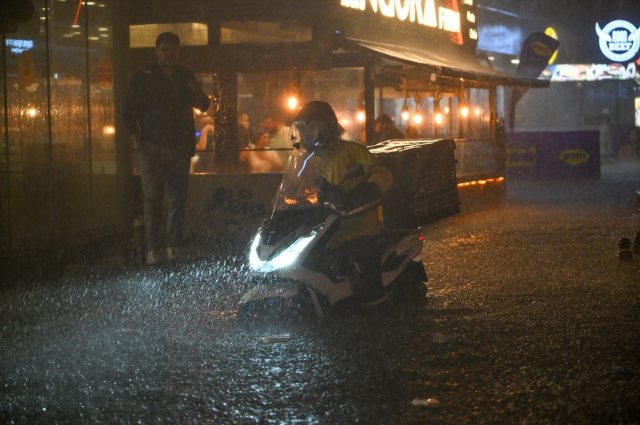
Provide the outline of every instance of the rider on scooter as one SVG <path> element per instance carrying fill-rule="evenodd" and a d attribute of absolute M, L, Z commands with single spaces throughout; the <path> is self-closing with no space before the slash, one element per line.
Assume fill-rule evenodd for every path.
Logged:
<path fill-rule="evenodd" d="M 369 152 L 365 146 L 354 141 L 341 140 L 340 129 L 334 110 L 327 102 L 313 101 L 300 108 L 292 125 L 292 140 L 295 132 L 302 133 L 311 129 L 315 131 L 317 141 L 328 154 L 326 169 L 322 171 L 328 183 L 324 185 L 320 198 L 321 202 L 329 202 L 342 211 L 351 211 L 380 199 L 391 188 L 393 178 L 390 170 L 379 162 L 375 156 Z M 378 212 L 375 208 L 362 214 L 344 220 L 340 229 L 331 239 L 326 246 L 332 250 L 329 255 L 328 262 L 343 260 L 348 257 L 351 268 L 350 281 L 354 295 L 364 301 L 372 301 L 385 298 L 388 294 L 382 285 L 380 261 L 384 247 L 382 239 Z M 364 172 L 361 176 L 345 180 L 345 174 L 350 167 L 359 163 L 363 165 Z"/>

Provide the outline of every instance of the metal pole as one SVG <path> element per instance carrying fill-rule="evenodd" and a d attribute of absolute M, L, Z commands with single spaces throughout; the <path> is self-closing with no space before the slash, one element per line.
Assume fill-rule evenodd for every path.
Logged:
<path fill-rule="evenodd" d="M 428 122 L 432 122 L 432 123 L 434 130 L 434 139 L 438 139 L 439 134 L 438 129 L 439 131 L 439 124 L 435 121 L 435 117 L 436 111 L 439 111 L 440 103 L 440 102 L 435 96 L 433 99 L 434 105 L 432 119 L 426 121 Z"/>
<path fill-rule="evenodd" d="M 9 132 L 8 109 L 8 96 L 7 73 L 7 58 L 6 39 L 6 35 L 3 31 L 2 35 L 3 55 L 3 82 L 4 104 L 4 115 L 5 137 L 6 178 L 7 186 L 7 219 L 8 227 L 7 232 L 9 243 L 9 250 L 11 250 L 11 199 L 10 186 L 9 153 Z"/>
<path fill-rule="evenodd" d="M 367 58 L 364 68 L 364 93 L 365 123 L 365 135 L 366 139 L 365 144 L 368 144 L 373 141 L 374 135 L 375 109 L 375 96 L 374 73 L 374 69 L 369 58 Z"/>
<path fill-rule="evenodd" d="M 448 98 L 449 115 L 448 113 L 449 136 L 450 138 L 454 138 L 453 129 L 453 105 L 452 101 L 453 97 L 452 96 Z"/>
<path fill-rule="evenodd" d="M 127 6 L 123 0 L 112 0 L 113 41 L 112 51 L 113 69 L 114 73 L 113 80 L 114 122 L 116 130 L 116 164 L 117 186 L 119 195 L 120 211 L 120 230 L 128 231 L 137 213 L 137 203 L 139 193 L 136 189 L 136 184 L 133 172 L 133 158 L 128 141 L 128 135 L 124 121 L 123 112 L 126 96 L 128 58 L 129 54 L 129 18 Z"/>
<path fill-rule="evenodd" d="M 88 8 L 85 3 L 84 13 L 85 21 L 85 58 L 86 74 L 87 118 L 87 127 L 88 131 L 87 135 L 88 149 L 88 165 L 89 169 L 90 201 L 91 227 L 93 227 L 94 215 L 93 171 L 92 166 L 92 137 L 91 114 L 91 93 L 90 70 L 89 43 L 89 23 Z"/>
<path fill-rule="evenodd" d="M 47 104 L 47 120 L 48 128 L 49 150 L 49 190 L 50 212 L 50 233 L 54 232 L 54 225 L 55 221 L 54 217 L 53 198 L 53 151 L 52 130 L 51 107 L 51 94 L 50 49 L 49 22 L 49 1 L 45 0 L 45 30 L 46 52 L 46 70 Z"/>

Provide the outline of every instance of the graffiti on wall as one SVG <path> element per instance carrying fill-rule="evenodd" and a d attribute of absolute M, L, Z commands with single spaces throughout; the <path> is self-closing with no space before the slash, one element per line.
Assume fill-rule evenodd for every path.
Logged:
<path fill-rule="evenodd" d="M 223 187 L 219 187 L 211 196 L 206 205 L 206 211 L 213 212 L 218 209 L 233 216 L 242 216 L 243 219 L 255 220 L 266 216 L 268 213 L 266 203 L 255 200 L 254 193 L 248 189 L 243 189 L 235 190 L 231 188 Z"/>

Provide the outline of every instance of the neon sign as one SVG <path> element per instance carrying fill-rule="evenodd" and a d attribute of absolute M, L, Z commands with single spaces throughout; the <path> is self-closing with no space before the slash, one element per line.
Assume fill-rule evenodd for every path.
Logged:
<path fill-rule="evenodd" d="M 607 24 L 602 30 L 597 22 L 595 28 L 599 38 L 599 44 L 602 52 L 608 59 L 618 62 L 625 62 L 630 60 L 637 54 L 640 49 L 640 28 L 636 29 L 634 25 L 626 21 L 621 20 L 617 20 Z"/>
<path fill-rule="evenodd" d="M 435 28 L 439 28 L 454 33 L 459 33 L 461 28 L 460 17 L 460 12 L 442 7 L 436 8 L 434 0 L 345 0 L 341 0 L 341 5 L 352 9 L 367 10 L 367 2 L 376 14 L 378 11 L 385 17 L 396 18 L 402 21 L 409 19 L 410 22 L 417 22 L 422 25 Z M 465 0 L 468 4 L 472 4 L 472 0 Z M 475 15 L 472 15 L 471 19 L 475 20 Z"/>
<path fill-rule="evenodd" d="M 33 40 L 11 39 L 6 39 L 6 46 L 11 47 L 11 52 L 19 54 L 26 50 L 33 48 L 34 44 Z"/>

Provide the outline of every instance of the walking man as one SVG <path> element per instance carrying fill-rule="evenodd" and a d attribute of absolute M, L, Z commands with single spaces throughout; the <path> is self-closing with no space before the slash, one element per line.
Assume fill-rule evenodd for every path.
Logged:
<path fill-rule="evenodd" d="M 156 40 L 155 53 L 157 60 L 134 75 L 129 88 L 129 93 L 124 112 L 130 142 L 134 151 L 138 154 L 144 200 L 144 214 L 148 248 L 147 264 L 155 264 L 160 260 L 159 247 L 162 210 L 165 188 L 169 202 L 169 209 L 166 238 L 167 260 L 172 261 L 175 257 L 175 249 L 180 239 L 180 230 L 184 217 L 191 157 L 195 155 L 196 141 L 193 107 L 205 112 L 211 102 L 202 90 L 202 83 L 197 80 L 191 70 L 178 64 L 180 38 L 176 34 L 166 32 L 159 35 Z"/>

